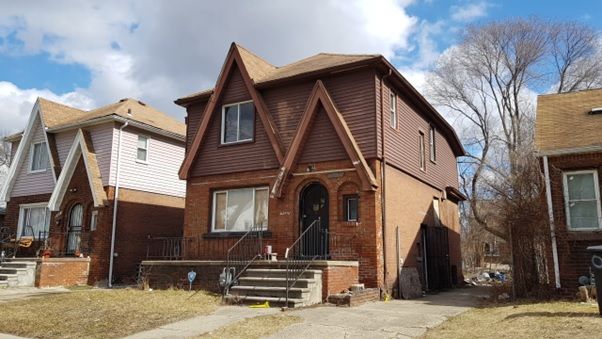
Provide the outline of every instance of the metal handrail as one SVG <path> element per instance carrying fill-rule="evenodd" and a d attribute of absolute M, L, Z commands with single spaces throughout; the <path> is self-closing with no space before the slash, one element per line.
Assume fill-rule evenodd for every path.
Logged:
<path fill-rule="evenodd" d="M 307 270 L 315 260 L 321 257 L 326 257 L 328 244 L 328 232 L 321 229 L 321 220 L 318 216 L 318 219 L 314 220 L 301 234 L 285 252 L 286 268 L 286 306 L 289 307 L 289 293 L 291 288 L 295 285 L 298 280 Z M 304 240 L 308 234 L 314 235 L 314 243 L 308 245 Z M 318 245 L 313 247 L 310 245 Z"/>
<path fill-rule="evenodd" d="M 226 266 L 224 269 L 224 275 L 223 296 L 227 295 L 230 289 L 254 261 L 262 257 L 262 234 L 264 230 L 263 225 L 255 225 L 248 230 L 235 244 L 228 249 L 226 257 Z"/>

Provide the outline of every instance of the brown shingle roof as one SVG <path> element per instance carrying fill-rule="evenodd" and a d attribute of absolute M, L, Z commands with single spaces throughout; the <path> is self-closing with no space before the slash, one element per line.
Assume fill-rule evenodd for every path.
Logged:
<path fill-rule="evenodd" d="M 602 146 L 602 114 L 590 114 L 593 108 L 602 107 L 602 89 L 596 89 L 560 94 L 542 95 L 538 97 L 536 124 L 535 144 L 538 151 L 543 153 L 555 151 L 596 146 Z"/>
<path fill-rule="evenodd" d="M 185 136 L 186 127 L 184 123 L 180 122 L 166 114 L 151 107 L 137 100 L 128 98 L 90 111 L 85 111 L 57 103 L 51 101 L 43 98 L 39 98 L 39 103 L 42 111 L 42 115 L 45 125 L 50 129 L 60 128 L 108 116 L 115 115 L 128 119 L 181 136 Z"/>
<path fill-rule="evenodd" d="M 380 58 L 380 55 L 372 54 L 344 54 L 322 53 L 309 57 L 281 67 L 275 67 L 266 61 L 238 44 L 235 44 L 239 51 L 250 77 L 255 84 L 264 84 L 269 82 L 291 78 L 302 75 L 361 62 Z M 207 97 L 213 93 L 213 89 L 208 89 L 176 99 L 176 103 Z"/>

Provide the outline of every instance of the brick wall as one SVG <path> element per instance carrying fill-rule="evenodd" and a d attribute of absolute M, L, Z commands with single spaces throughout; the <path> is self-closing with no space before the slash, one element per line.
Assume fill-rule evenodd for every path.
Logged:
<path fill-rule="evenodd" d="M 591 255 L 585 251 L 587 247 L 602 244 L 602 230 L 596 231 L 572 231 L 568 229 L 565 212 L 565 204 L 563 190 L 563 171 L 593 169 L 598 171 L 599 187 L 602 187 L 602 153 L 592 153 L 590 154 L 579 154 L 549 157 L 550 176 L 553 206 L 557 240 L 560 277 L 562 289 L 562 293 L 573 295 L 578 286 L 578 278 L 583 275 L 589 275 Z M 554 282 L 554 273 L 552 256 L 549 252 L 549 281 Z"/>
<path fill-rule="evenodd" d="M 329 195 L 329 231 L 337 236 L 331 237 L 337 239 L 337 244 L 331 244 L 332 260 L 359 260 L 359 281 L 370 287 L 380 287 L 382 279 L 382 266 L 379 262 L 381 236 L 380 197 L 378 192 L 359 191 L 360 181 L 349 160 L 318 163 L 314 164 L 313 172 L 306 172 L 308 164 L 299 164 L 287 182 L 283 192 L 283 199 L 269 199 L 269 226 L 270 234 L 264 238 L 264 244 L 273 245 L 273 252 L 279 253 L 279 258 L 283 257 L 286 247 L 291 245 L 299 235 L 299 196 L 304 187 L 313 182 L 318 182 L 325 186 Z M 195 248 L 186 253 L 189 259 L 197 259 L 196 254 L 211 246 L 211 243 L 223 243 L 223 239 L 213 239 L 204 237 L 210 232 L 212 191 L 220 189 L 260 186 L 271 186 L 277 174 L 276 170 L 264 170 L 244 173 L 198 177 L 188 180 L 184 227 L 185 236 L 200 237 L 201 251 Z M 343 222 L 342 217 L 342 196 L 356 191 L 360 198 L 360 220 L 356 223 Z M 232 244 L 241 236 L 231 237 Z M 223 254 L 212 259 L 225 259 Z M 376 164 L 372 163 L 373 169 Z M 222 246 L 227 249 L 227 245 Z"/>
<path fill-rule="evenodd" d="M 349 289 L 354 284 L 358 283 L 358 266 L 327 266 L 322 269 L 322 295 L 323 299 L 327 299 L 329 295 L 339 293 Z"/>
<path fill-rule="evenodd" d="M 43 258 L 38 263 L 36 270 L 36 287 L 72 286 L 81 285 L 86 285 L 88 281 L 88 275 L 90 267 L 90 258 Z"/>

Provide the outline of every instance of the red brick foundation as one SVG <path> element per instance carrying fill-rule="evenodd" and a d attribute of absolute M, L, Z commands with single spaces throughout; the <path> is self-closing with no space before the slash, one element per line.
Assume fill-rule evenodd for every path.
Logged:
<path fill-rule="evenodd" d="M 86 285 L 88 281 L 88 276 L 90 269 L 90 258 L 44 258 L 40 260 L 39 259 L 36 271 L 36 287 L 72 286 L 82 285 Z"/>

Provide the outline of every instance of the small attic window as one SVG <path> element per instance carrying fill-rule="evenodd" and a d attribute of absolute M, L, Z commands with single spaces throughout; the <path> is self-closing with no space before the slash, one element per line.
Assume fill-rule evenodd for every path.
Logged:
<path fill-rule="evenodd" d="M 594 107 L 596 108 L 592 108 L 592 110 L 588 113 L 591 115 L 595 115 L 602 114 L 602 107 Z"/>

